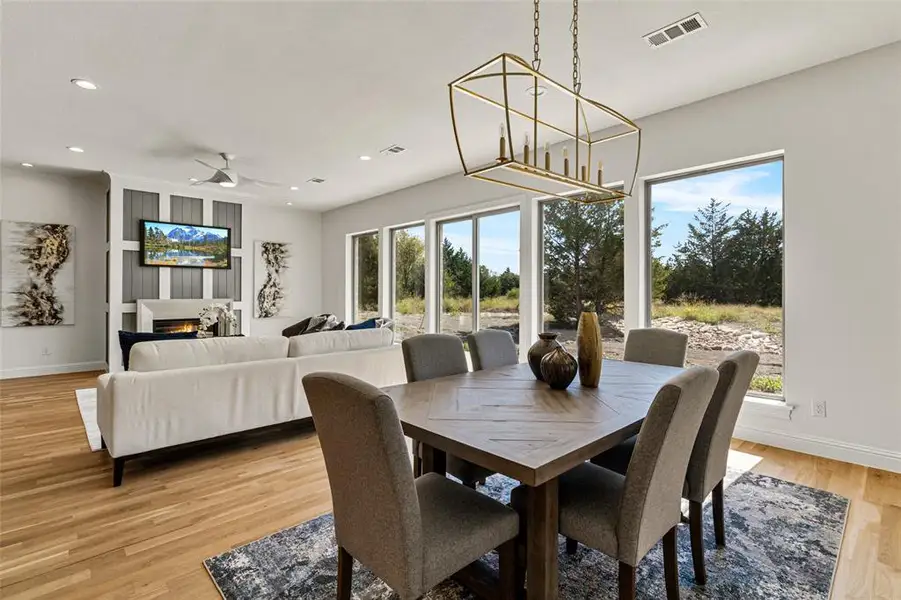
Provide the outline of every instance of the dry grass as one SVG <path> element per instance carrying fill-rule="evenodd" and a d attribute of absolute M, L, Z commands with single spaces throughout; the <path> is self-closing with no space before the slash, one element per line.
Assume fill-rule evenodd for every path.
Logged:
<path fill-rule="evenodd" d="M 508 296 L 498 296 L 480 300 L 480 312 L 508 312 L 515 313 L 519 311 L 519 299 Z M 396 313 L 403 315 L 424 314 L 424 298 L 409 297 L 398 300 L 395 307 Z M 443 309 L 446 314 L 463 314 L 472 312 L 472 298 L 461 298 L 445 297 L 443 303 Z"/>
<path fill-rule="evenodd" d="M 652 318 L 671 317 L 679 317 L 686 320 L 696 321 L 714 325 L 725 323 L 734 323 L 748 326 L 758 330 L 777 335 L 782 333 L 782 308 L 751 305 L 725 304 L 713 304 L 698 302 L 685 302 L 674 304 L 654 303 L 652 310 Z"/>

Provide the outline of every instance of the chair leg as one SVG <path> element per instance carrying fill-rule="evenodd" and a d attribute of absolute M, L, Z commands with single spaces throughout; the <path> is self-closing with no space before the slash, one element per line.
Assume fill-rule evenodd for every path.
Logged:
<path fill-rule="evenodd" d="M 578 543 L 576 539 L 566 538 L 566 553 L 569 555 L 575 555 L 578 550 Z"/>
<path fill-rule="evenodd" d="M 422 474 L 422 459 L 418 455 L 414 454 L 413 461 L 413 471 L 414 477 L 420 477 Z"/>
<path fill-rule="evenodd" d="M 696 583 L 702 585 L 706 585 L 706 572 L 704 558 L 702 503 L 700 502 L 690 501 L 690 529 L 692 556 Z"/>
<path fill-rule="evenodd" d="M 337 600 L 350 600 L 351 598 L 353 563 L 353 558 L 343 547 L 338 546 L 338 563 L 337 586 Z"/>
<path fill-rule="evenodd" d="M 715 536 L 717 547 L 725 547 L 724 506 L 724 485 L 722 479 L 714 488 L 712 494 L 712 502 Z"/>
<path fill-rule="evenodd" d="M 664 570 L 667 600 L 679 600 L 680 596 L 677 551 L 677 528 L 673 527 L 670 531 L 665 534 L 663 538 Z"/>
<path fill-rule="evenodd" d="M 500 600 L 515 600 L 525 586 L 525 580 L 524 571 L 520 566 L 520 562 L 517 558 L 517 542 L 515 538 L 501 545 L 498 549 L 499 561 L 499 582 L 500 588 L 498 596 Z"/>
<path fill-rule="evenodd" d="M 121 486 L 124 473 L 124 469 L 125 457 L 115 457 L 113 467 L 113 487 L 117 487 Z"/>
<path fill-rule="evenodd" d="M 618 579 L 619 589 L 619 600 L 635 600 L 636 596 L 636 568 L 623 562 L 620 562 Z"/>

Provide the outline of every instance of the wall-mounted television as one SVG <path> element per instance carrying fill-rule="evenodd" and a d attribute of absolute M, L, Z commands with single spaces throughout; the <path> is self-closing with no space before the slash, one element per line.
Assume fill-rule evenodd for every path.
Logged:
<path fill-rule="evenodd" d="M 142 220 L 140 226 L 140 250 L 142 266 L 203 268 L 215 269 L 229 269 L 231 265 L 231 230 L 228 228 Z"/>

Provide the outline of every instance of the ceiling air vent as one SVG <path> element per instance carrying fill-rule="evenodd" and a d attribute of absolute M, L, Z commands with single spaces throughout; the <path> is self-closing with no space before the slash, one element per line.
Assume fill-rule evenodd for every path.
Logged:
<path fill-rule="evenodd" d="M 308 179 L 307 182 L 308 183 L 320 184 L 325 182 L 325 179 L 314 177 L 312 178 Z"/>
<path fill-rule="evenodd" d="M 380 153 L 384 155 L 393 154 L 399 154 L 405 152 L 406 148 L 400 146 L 395 144 L 381 150 Z"/>
<path fill-rule="evenodd" d="M 688 35 L 709 27 L 698 12 L 692 15 L 644 36 L 647 43 L 653 48 L 658 48 L 671 42 Z"/>

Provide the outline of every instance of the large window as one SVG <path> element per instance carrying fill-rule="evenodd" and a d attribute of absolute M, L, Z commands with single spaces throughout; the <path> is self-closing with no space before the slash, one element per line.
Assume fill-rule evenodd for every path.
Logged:
<path fill-rule="evenodd" d="M 650 325 L 685 332 L 689 337 L 687 364 L 716 366 L 726 356 L 740 348 L 760 353 L 760 364 L 751 385 L 752 392 L 781 396 L 783 369 L 783 243 L 782 202 L 783 162 L 779 159 L 766 162 L 656 182 L 649 185 L 652 213 L 650 239 L 651 246 Z"/>
<path fill-rule="evenodd" d="M 624 341 L 623 307 L 624 299 L 624 225 L 623 202 L 589 205 L 563 200 L 542 202 L 542 301 L 542 330 L 559 333 L 558 340 L 571 352 L 575 353 L 578 317 L 584 309 L 597 310 L 601 323 L 604 355 L 609 358 L 622 358 Z"/>
<path fill-rule="evenodd" d="M 399 340 L 425 332 L 425 257 L 424 226 L 420 225 L 404 228 L 394 229 L 391 233 L 392 252 L 393 304 L 393 318 L 395 322 L 395 332 Z"/>
<path fill-rule="evenodd" d="M 441 246 L 439 252 L 439 331 L 463 336 L 475 330 L 489 328 L 502 329 L 510 332 L 518 344 L 519 330 L 519 210 L 508 210 L 439 223 L 438 230 Z M 475 287 L 479 293 L 472 294 Z"/>
<path fill-rule="evenodd" d="M 358 235 L 353 237 L 353 307 L 352 322 L 358 322 L 370 318 L 379 316 L 379 237 L 377 232 Z"/>

